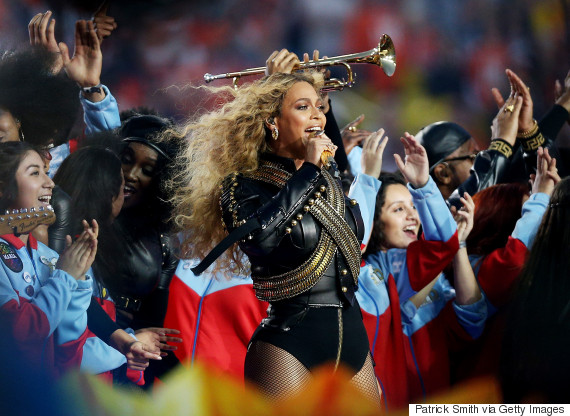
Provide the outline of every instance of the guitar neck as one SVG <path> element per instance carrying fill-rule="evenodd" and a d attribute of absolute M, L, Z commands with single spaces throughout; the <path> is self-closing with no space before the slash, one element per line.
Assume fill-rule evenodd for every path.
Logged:
<path fill-rule="evenodd" d="M 0 235 L 9 234 L 23 234 L 31 231 L 40 225 L 49 225 L 54 223 L 56 218 L 53 208 L 50 206 L 42 207 L 25 208 L 18 210 L 7 211 L 5 215 L 0 215 Z"/>

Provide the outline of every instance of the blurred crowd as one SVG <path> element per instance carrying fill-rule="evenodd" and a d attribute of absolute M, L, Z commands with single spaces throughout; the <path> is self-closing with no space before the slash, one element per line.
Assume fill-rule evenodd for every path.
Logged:
<path fill-rule="evenodd" d="M 367 51 L 376 46 L 382 33 L 387 33 L 393 40 L 396 48 L 397 68 L 393 78 L 388 78 L 377 68 L 367 65 L 354 65 L 358 83 L 350 91 L 334 94 L 340 125 L 351 120 L 344 110 L 350 108 L 350 114 L 364 113 L 370 116 L 363 126 L 372 130 L 382 125 L 388 129 L 417 131 L 435 119 L 456 121 L 472 132 L 481 145 L 485 145 L 495 108 L 490 89 L 495 86 L 505 92 L 509 86 L 504 82 L 504 68 L 509 67 L 526 79 L 532 90 L 537 114 L 543 114 L 554 100 L 554 79 L 565 77 L 564 67 L 569 62 L 565 2 L 560 0 L 520 1 L 471 0 L 459 2 L 437 0 L 403 1 L 360 0 L 356 1 L 335 0 L 324 2 L 317 0 L 195 1 L 158 0 L 135 2 L 119 1 L 111 3 L 109 12 L 119 24 L 112 41 L 103 45 L 104 63 L 102 80 L 112 89 L 123 109 L 150 104 L 162 114 L 181 119 L 203 99 L 199 93 L 179 90 L 186 84 L 201 85 L 205 73 L 215 74 L 263 66 L 271 51 L 285 47 L 299 55 L 316 49 L 329 56 Z M 75 20 L 89 18 L 98 5 L 94 0 L 87 2 L 72 1 L 2 0 L 0 4 L 0 48 L 5 49 L 27 42 L 26 26 L 31 15 L 50 9 L 58 16 L 56 38 L 69 42 Z M 566 130 L 558 140 L 570 146 L 569 135 Z M 333 74 L 343 77 L 343 71 L 338 68 Z"/>

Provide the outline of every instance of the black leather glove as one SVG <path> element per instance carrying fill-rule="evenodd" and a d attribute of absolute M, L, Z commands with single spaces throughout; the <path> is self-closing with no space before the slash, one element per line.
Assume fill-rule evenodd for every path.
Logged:
<path fill-rule="evenodd" d="M 57 185 L 53 188 L 51 202 L 56 216 L 56 220 L 48 229 L 48 246 L 60 254 L 65 248 L 65 239 L 66 235 L 73 235 L 73 226 L 74 220 L 72 214 L 71 201 L 71 197 L 64 191 Z"/>

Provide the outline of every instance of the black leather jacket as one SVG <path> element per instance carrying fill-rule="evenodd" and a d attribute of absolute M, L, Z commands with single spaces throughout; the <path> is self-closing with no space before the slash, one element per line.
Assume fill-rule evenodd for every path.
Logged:
<path fill-rule="evenodd" d="M 283 188 L 242 175 L 225 182 L 229 186 L 233 186 L 234 210 L 229 199 L 222 197 L 222 211 L 224 223 L 230 233 L 242 221 L 255 216 L 261 225 L 260 229 L 255 230 L 240 243 L 240 248 L 248 257 L 251 264 L 253 282 L 259 276 L 274 276 L 294 269 L 307 260 L 316 248 L 321 231 L 321 225 L 312 215 L 305 212 L 304 208 L 326 182 L 319 168 L 312 163 L 306 162 L 297 171 L 293 160 L 266 153 L 261 157 L 275 164 L 292 175 Z M 346 261 L 342 255 L 337 255 L 338 288 L 349 302 L 353 303 L 355 286 L 351 273 L 343 274 L 339 272 L 346 268 Z M 345 220 L 361 242 L 364 230 L 359 207 L 345 196 Z"/>
<path fill-rule="evenodd" d="M 465 191 L 472 195 L 486 188 L 499 183 L 520 182 L 527 182 L 530 174 L 536 172 L 537 149 L 525 152 L 520 144 L 520 138 L 512 150 L 512 156 L 508 157 L 496 150 L 487 150 L 480 152 L 475 161 L 469 178 L 457 188 L 447 200 L 449 204 L 458 208 L 462 206 L 459 199 Z M 560 153 L 555 144 L 556 137 L 568 118 L 568 113 L 561 105 L 554 105 L 538 124 L 545 140 L 542 146 L 549 149 L 551 156 L 557 158 L 557 166 L 560 172 L 564 175 L 568 174 L 567 162 L 560 157 Z"/>
<path fill-rule="evenodd" d="M 120 313 L 117 320 L 122 327 L 129 327 L 136 329 L 147 327 L 162 327 L 165 318 L 170 284 L 178 263 L 178 259 L 173 252 L 171 241 L 172 237 L 150 226 L 145 226 L 141 219 L 128 214 L 122 215 L 116 220 L 116 231 L 122 234 L 121 242 L 122 246 L 117 248 L 115 267 L 113 272 L 106 271 L 103 276 L 103 281 L 109 290 L 118 310 L 123 310 L 134 315 L 134 319 L 127 322 Z"/>

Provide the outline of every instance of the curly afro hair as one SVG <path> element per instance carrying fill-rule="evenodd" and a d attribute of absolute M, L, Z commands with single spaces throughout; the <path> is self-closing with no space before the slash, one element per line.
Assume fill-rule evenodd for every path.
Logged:
<path fill-rule="evenodd" d="M 79 108 L 79 95 L 77 86 L 63 73 L 57 74 L 53 73 L 55 55 L 42 49 L 29 48 L 20 51 L 5 53 L 0 60 L 0 108 L 10 112 L 14 118 L 20 122 L 20 128 L 26 141 L 34 145 L 44 147 L 51 143 L 58 145 L 66 141 L 78 114 Z"/>

